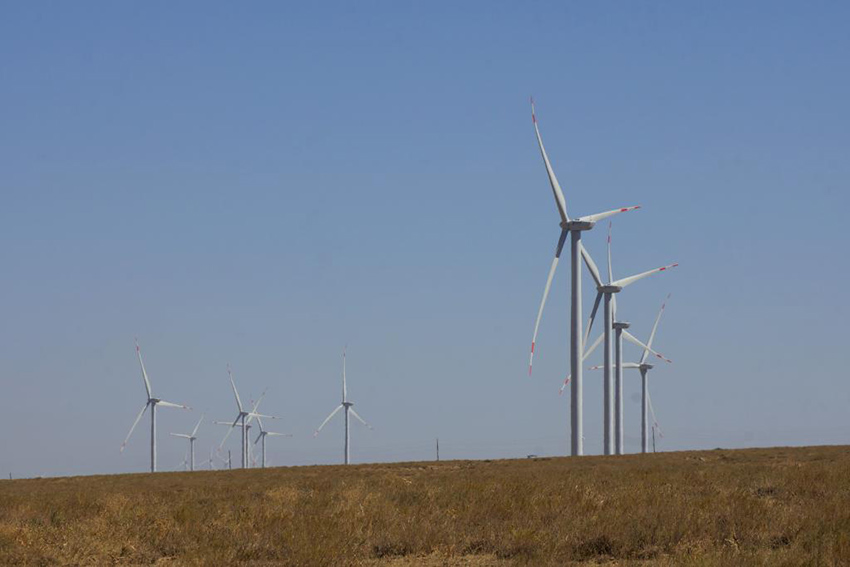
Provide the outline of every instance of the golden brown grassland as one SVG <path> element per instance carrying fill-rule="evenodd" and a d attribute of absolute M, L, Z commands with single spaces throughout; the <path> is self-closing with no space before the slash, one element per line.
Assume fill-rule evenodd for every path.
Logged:
<path fill-rule="evenodd" d="M 671 453 L 640 456 L 411 463 L 148 474 L 0 481 L 0 565 L 442 565 L 549 565 L 610 563 L 631 565 L 850 565 L 850 447 L 808 447 Z"/>

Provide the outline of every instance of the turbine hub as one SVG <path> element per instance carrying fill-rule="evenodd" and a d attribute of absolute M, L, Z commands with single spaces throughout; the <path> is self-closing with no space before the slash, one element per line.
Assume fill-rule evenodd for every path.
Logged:
<path fill-rule="evenodd" d="M 351 402 L 346 401 L 342 403 L 343 406 L 347 408 L 353 406 L 354 404 L 355 403 Z"/>
<path fill-rule="evenodd" d="M 640 365 L 640 370 L 649 370 L 655 367 L 654 366 L 653 364 L 645 363 Z"/>
<path fill-rule="evenodd" d="M 598 291 L 602 293 L 609 294 L 613 294 L 618 293 L 622 290 L 622 286 L 610 285 L 605 285 L 598 287 Z"/>

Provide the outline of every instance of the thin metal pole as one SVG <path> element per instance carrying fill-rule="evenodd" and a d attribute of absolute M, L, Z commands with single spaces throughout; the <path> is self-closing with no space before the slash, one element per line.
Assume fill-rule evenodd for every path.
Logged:
<path fill-rule="evenodd" d="M 613 398 L 612 375 L 611 344 L 612 311 L 611 308 L 611 293 L 604 293 L 604 349 L 603 356 L 604 360 L 603 405 L 604 431 L 604 454 L 609 455 L 613 454 Z"/>
<path fill-rule="evenodd" d="M 571 310 L 570 333 L 571 403 L 571 456 L 583 456 L 583 444 L 582 387 L 583 383 L 582 368 L 583 348 L 582 323 L 581 284 L 581 230 L 571 230 Z"/>
<path fill-rule="evenodd" d="M 440 458 L 439 453 L 439 438 L 437 438 L 436 441 L 436 459 L 439 463 Z"/>

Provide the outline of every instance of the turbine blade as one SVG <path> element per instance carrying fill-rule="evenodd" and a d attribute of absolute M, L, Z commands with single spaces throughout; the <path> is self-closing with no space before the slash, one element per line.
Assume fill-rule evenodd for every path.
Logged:
<path fill-rule="evenodd" d="M 554 172 L 547 154 L 544 147 L 536 118 L 533 99 L 531 100 L 532 118 L 534 127 L 539 147 L 546 169 L 562 222 L 569 222 L 564 196 L 562 190 Z"/>
<path fill-rule="evenodd" d="M 191 437 L 190 435 L 174 433 L 169 433 L 169 435 L 177 437 L 185 438 L 190 439 Z"/>
<path fill-rule="evenodd" d="M 591 346 L 587 349 L 585 351 L 583 355 L 582 362 L 588 358 L 602 342 L 604 338 L 604 332 L 597 337 L 597 338 Z M 559 395 L 561 395 L 566 387 L 569 383 L 571 379 L 571 375 L 568 375 L 566 379 L 562 385 L 559 391 Z"/>
<path fill-rule="evenodd" d="M 258 434 L 258 435 L 255 441 L 254 440 L 254 444 L 258 444 L 256 443 L 260 441 L 260 440 L 264 434 L 262 431 Z"/>
<path fill-rule="evenodd" d="M 624 288 L 633 283 L 648 276 L 671 269 L 678 266 L 678 262 L 673 264 L 657 268 L 635 275 L 612 282 L 612 285 L 618 286 Z"/>
<path fill-rule="evenodd" d="M 358 420 L 369 429 L 373 429 L 373 427 L 369 424 L 352 409 L 354 408 L 349 408 L 350 413 Z"/>
<path fill-rule="evenodd" d="M 669 292 L 668 294 L 663 302 L 655 321 L 652 329 L 650 337 L 647 343 L 647 347 L 651 347 L 655 337 L 659 322 L 663 313 L 665 309 L 667 300 L 669 299 L 671 295 Z M 644 363 L 648 354 L 645 350 L 640 360 L 641 363 Z"/>
<path fill-rule="evenodd" d="M 136 426 L 142 417 L 150 403 L 148 401 L 139 413 L 137 417 L 133 423 L 129 432 L 127 436 L 121 446 L 120 451 L 122 453 L 127 444 Z"/>
<path fill-rule="evenodd" d="M 556 250 L 555 256 L 551 265 L 544 290 L 542 299 L 535 324 L 533 335 L 529 365 L 529 375 L 531 377 L 534 352 L 535 348 L 536 340 L 544 308 L 551 286 L 555 272 L 568 232 L 567 230 L 562 230 Z"/>
<path fill-rule="evenodd" d="M 653 350 L 647 345 L 643 343 L 626 330 L 623 330 L 623 337 L 634 344 L 644 349 L 644 352 L 648 351 L 657 357 L 669 363 L 672 363 L 672 360 L 668 359 L 661 354 Z"/>
<path fill-rule="evenodd" d="M 628 362 L 622 364 L 622 369 L 639 369 L 640 365 L 638 363 Z M 590 370 L 599 370 L 604 368 L 604 365 L 596 365 L 588 368 Z"/>
<path fill-rule="evenodd" d="M 271 436 L 291 437 L 293 437 L 293 435 L 292 434 L 288 434 L 273 432 L 266 432 L 266 435 Z"/>
<path fill-rule="evenodd" d="M 157 405 L 165 407 L 171 407 L 189 410 L 191 409 L 190 407 L 186 405 L 173 403 L 162 400 L 160 400 L 156 402 Z"/>
<path fill-rule="evenodd" d="M 272 419 L 276 420 L 281 418 L 278 417 L 264 414 L 254 413 L 250 413 L 246 415 L 250 418 L 263 418 Z"/>
<path fill-rule="evenodd" d="M 343 396 L 342 401 L 345 402 L 347 401 L 347 397 L 346 374 L 346 356 L 347 344 L 343 352 L 343 362 L 342 385 L 342 392 Z"/>
<path fill-rule="evenodd" d="M 315 438 L 321 430 L 336 413 L 340 411 L 344 406 L 341 404 L 335 408 L 331 413 L 322 423 L 319 427 L 314 433 Z"/>
<path fill-rule="evenodd" d="M 135 345 L 137 354 L 140 364 L 143 378 L 147 394 L 148 400 L 152 397 L 150 384 L 143 361 L 138 342 L 136 338 Z"/>
<path fill-rule="evenodd" d="M 243 409 L 240 398 L 238 394 L 232 374 L 232 372 L 229 363 L 227 366 L 227 370 L 230 380 L 232 387 L 233 392 L 235 396 L 240 413 Z"/>
<path fill-rule="evenodd" d="M 613 281 L 612 269 L 611 248 L 611 242 L 612 222 L 609 221 L 608 234 L 607 242 L 608 270 L 608 280 L 609 282 Z"/>
<path fill-rule="evenodd" d="M 597 266 L 583 244 L 581 244 L 581 253 L 584 260 L 593 278 L 597 288 L 603 286 L 604 284 Z"/>
<path fill-rule="evenodd" d="M 223 439 L 219 447 L 219 451 L 223 447 L 230 434 L 237 425 L 242 426 L 238 423 L 241 417 L 241 412 L 231 425 Z"/>
<path fill-rule="evenodd" d="M 204 417 L 203 413 L 202 415 L 192 432 L 190 437 L 194 437 L 196 434 L 198 430 L 200 425 L 202 422 L 204 418 Z"/>
<path fill-rule="evenodd" d="M 587 222 L 594 222 L 594 223 L 617 214 L 633 211 L 641 208 L 641 205 L 636 205 L 607 211 L 600 213 L 590 215 L 581 217 L 576 220 Z"/>
<path fill-rule="evenodd" d="M 583 344 L 586 344 L 590 334 L 601 300 L 603 296 L 603 292 L 597 292 L 593 307 L 590 315 L 585 333 Z"/>

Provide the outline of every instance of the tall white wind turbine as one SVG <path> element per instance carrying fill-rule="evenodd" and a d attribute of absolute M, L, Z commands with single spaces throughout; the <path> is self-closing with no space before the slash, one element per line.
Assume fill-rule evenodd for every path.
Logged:
<path fill-rule="evenodd" d="M 604 419 L 604 455 L 615 454 L 615 440 L 617 454 L 622 453 L 622 337 L 641 347 L 647 347 L 626 330 L 630 325 L 622 322 L 614 327 L 614 314 L 616 310 L 616 295 L 626 287 L 640 280 L 657 273 L 663 272 L 678 266 L 678 262 L 617 280 L 613 279 L 611 259 L 611 226 L 609 222 L 608 249 L 608 283 L 604 284 L 588 253 L 585 257 L 597 287 L 597 293 L 588 326 L 587 333 L 589 334 L 601 300 L 604 296 L 604 330 L 603 361 Z M 612 370 L 611 331 L 616 328 L 617 334 L 617 349 L 620 366 L 617 371 L 617 383 L 616 390 L 618 399 L 617 410 L 614 406 L 615 390 L 612 380 Z"/>
<path fill-rule="evenodd" d="M 581 240 L 581 233 L 593 228 L 596 222 L 614 215 L 641 208 L 637 206 L 624 207 L 600 213 L 571 219 L 568 214 L 564 195 L 547 155 L 540 134 L 532 98 L 531 105 L 533 122 L 538 143 L 561 220 L 560 224 L 561 232 L 547 279 L 534 330 L 529 363 L 529 375 L 532 366 L 537 334 L 544 307 L 563 246 L 569 233 L 571 241 L 571 309 L 570 342 L 571 412 L 571 455 L 578 456 L 583 454 L 582 381 L 582 367 L 584 342 L 582 338 L 581 292 L 581 258 L 585 253 Z"/>
<path fill-rule="evenodd" d="M 185 438 L 189 440 L 190 450 L 190 457 L 189 459 L 190 471 L 195 471 L 195 460 L 194 443 L 197 438 L 196 435 L 199 427 L 203 420 L 204 416 L 202 415 L 200 419 L 191 433 L 187 435 L 186 434 L 172 433 L 169 434 L 176 437 Z"/>
<path fill-rule="evenodd" d="M 349 413 L 353 416 L 369 429 L 373 428 L 353 410 L 353 402 L 350 402 L 347 397 L 346 376 L 346 352 L 344 348 L 343 355 L 342 392 L 342 403 L 333 410 L 314 433 L 314 437 L 317 436 L 324 426 L 329 422 L 332 417 L 342 409 L 344 409 L 345 425 L 344 464 L 348 465 L 350 461 L 350 449 L 349 451 L 350 442 Z"/>
<path fill-rule="evenodd" d="M 268 431 L 263 427 L 262 419 L 258 417 L 257 422 L 260 432 L 253 444 L 261 441 L 261 450 L 262 454 L 261 461 L 261 468 L 266 468 L 266 437 L 271 436 L 292 437 L 292 434 L 287 434 Z"/>
<path fill-rule="evenodd" d="M 219 450 L 223 447 L 230 434 L 234 428 L 239 427 L 241 432 L 242 468 L 248 468 L 249 464 L 248 449 L 249 444 L 248 437 L 248 421 L 254 417 L 264 417 L 270 419 L 277 419 L 273 416 L 259 414 L 255 411 L 263 397 L 262 395 L 249 412 L 244 409 L 234 381 L 230 365 L 228 363 L 227 368 L 228 374 L 239 412 L 236 417 L 220 445 Z"/>
<path fill-rule="evenodd" d="M 146 410 L 150 407 L 151 417 L 151 472 L 156 472 L 157 466 L 156 443 L 156 406 L 171 407 L 185 409 L 191 409 L 187 406 L 182 404 L 176 404 L 162 400 L 153 396 L 149 379 L 148 379 L 137 339 L 135 345 L 138 359 L 140 363 L 143 381 L 146 391 L 147 401 L 139 413 L 121 447 L 120 451 L 123 452 L 136 426 L 142 417 Z"/>

